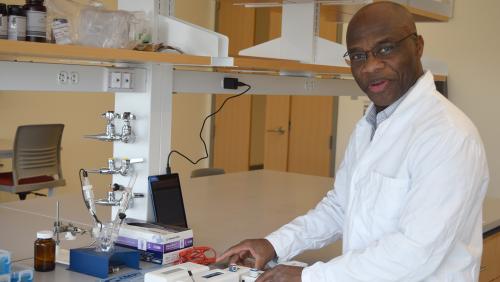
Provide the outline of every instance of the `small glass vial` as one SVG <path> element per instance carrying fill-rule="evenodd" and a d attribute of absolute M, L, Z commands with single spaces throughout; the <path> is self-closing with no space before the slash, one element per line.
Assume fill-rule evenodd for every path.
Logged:
<path fill-rule="evenodd" d="M 43 4 L 44 0 L 26 0 L 26 3 L 23 7 L 25 11 L 27 20 L 26 33 L 26 41 L 41 42 L 46 42 L 47 35 L 46 32 L 46 8 Z"/>
<path fill-rule="evenodd" d="M 23 6 L 17 5 L 8 5 L 8 39 L 11 40 L 25 41 L 26 37 L 26 17 L 25 12 L 22 7 Z"/>
<path fill-rule="evenodd" d="M 7 39 L 8 37 L 8 17 L 7 8 L 6 4 L 2 3 L 0 3 L 0 39 Z"/>
<path fill-rule="evenodd" d="M 36 271 L 45 272 L 54 270 L 55 266 L 55 240 L 51 237 L 53 237 L 53 231 L 38 231 L 37 234 L 37 239 L 34 244 L 34 267 Z"/>

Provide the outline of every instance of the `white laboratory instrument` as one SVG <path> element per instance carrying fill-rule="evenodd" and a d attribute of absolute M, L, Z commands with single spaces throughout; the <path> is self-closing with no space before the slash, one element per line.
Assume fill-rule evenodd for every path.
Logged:
<path fill-rule="evenodd" d="M 264 272 L 259 270 L 243 266 L 231 265 L 226 269 L 213 269 L 211 270 L 206 266 L 188 262 L 181 264 L 162 268 L 145 274 L 144 281 L 147 282 L 253 282 Z"/>
<path fill-rule="evenodd" d="M 233 272 L 229 272 L 228 270 L 222 269 L 214 269 L 209 271 L 195 274 L 193 276 L 195 282 L 239 282 L 239 277 L 240 277 L 237 273 Z"/>
<path fill-rule="evenodd" d="M 196 274 L 210 271 L 208 266 L 188 262 L 182 264 L 166 267 L 150 272 L 146 273 L 144 277 L 144 282 L 193 282 L 192 275 Z"/>

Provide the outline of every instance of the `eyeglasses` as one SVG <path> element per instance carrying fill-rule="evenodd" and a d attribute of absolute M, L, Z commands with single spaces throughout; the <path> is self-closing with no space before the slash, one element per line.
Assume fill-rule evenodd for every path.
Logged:
<path fill-rule="evenodd" d="M 376 58 L 382 59 L 387 58 L 392 55 L 399 45 L 405 40 L 413 36 L 418 37 L 417 33 L 411 33 L 403 38 L 394 42 L 387 42 L 381 43 L 377 45 L 370 50 L 366 51 L 355 51 L 351 52 L 347 51 L 343 56 L 347 64 L 351 65 L 356 65 L 358 66 L 363 64 L 367 61 L 368 57 L 368 53 L 370 53 Z"/>

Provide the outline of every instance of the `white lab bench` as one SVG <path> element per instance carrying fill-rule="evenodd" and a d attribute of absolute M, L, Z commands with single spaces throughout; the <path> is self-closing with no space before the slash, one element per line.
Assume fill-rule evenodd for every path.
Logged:
<path fill-rule="evenodd" d="M 316 204 L 332 186 L 333 182 L 331 178 L 262 170 L 188 179 L 181 177 L 182 187 L 187 216 L 188 224 L 194 231 L 194 244 L 212 246 L 218 253 L 245 238 L 258 238 L 266 235 L 295 217 L 304 213 Z M 91 220 L 78 193 L 49 198 L 39 198 L 0 205 L 0 248 L 10 250 L 13 254 L 13 261 L 33 257 L 33 244 L 37 230 L 51 229 L 55 214 L 55 203 L 58 199 L 61 204 L 61 219 L 66 222 L 89 224 Z M 36 281 L 96 281 L 93 277 L 67 271 L 65 266 L 57 265 L 55 272 L 43 273 L 36 273 Z M 484 207 L 484 231 L 491 231 L 500 225 L 500 199 L 487 198 Z M 310 263 L 320 260 L 325 261 L 341 254 L 341 243 L 338 242 L 320 250 L 308 251 L 296 259 Z M 85 236 L 77 241 L 63 241 L 63 248 L 84 246 L 90 242 L 90 238 Z M 110 216 L 109 208 L 99 207 L 98 214 L 102 217 Z M 32 266 L 32 259 L 21 261 Z"/>

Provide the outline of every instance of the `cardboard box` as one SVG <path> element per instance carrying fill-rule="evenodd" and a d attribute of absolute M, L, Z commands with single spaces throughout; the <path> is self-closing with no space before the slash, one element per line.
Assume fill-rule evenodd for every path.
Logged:
<path fill-rule="evenodd" d="M 116 244 L 123 247 L 140 250 L 141 256 L 141 260 L 161 264 L 169 264 L 177 261 L 179 252 L 193 246 L 193 233 L 191 229 L 177 230 L 170 229 L 158 226 L 154 227 L 150 225 L 144 225 L 149 227 L 128 225 L 124 224 L 120 229 L 118 238 Z"/>

